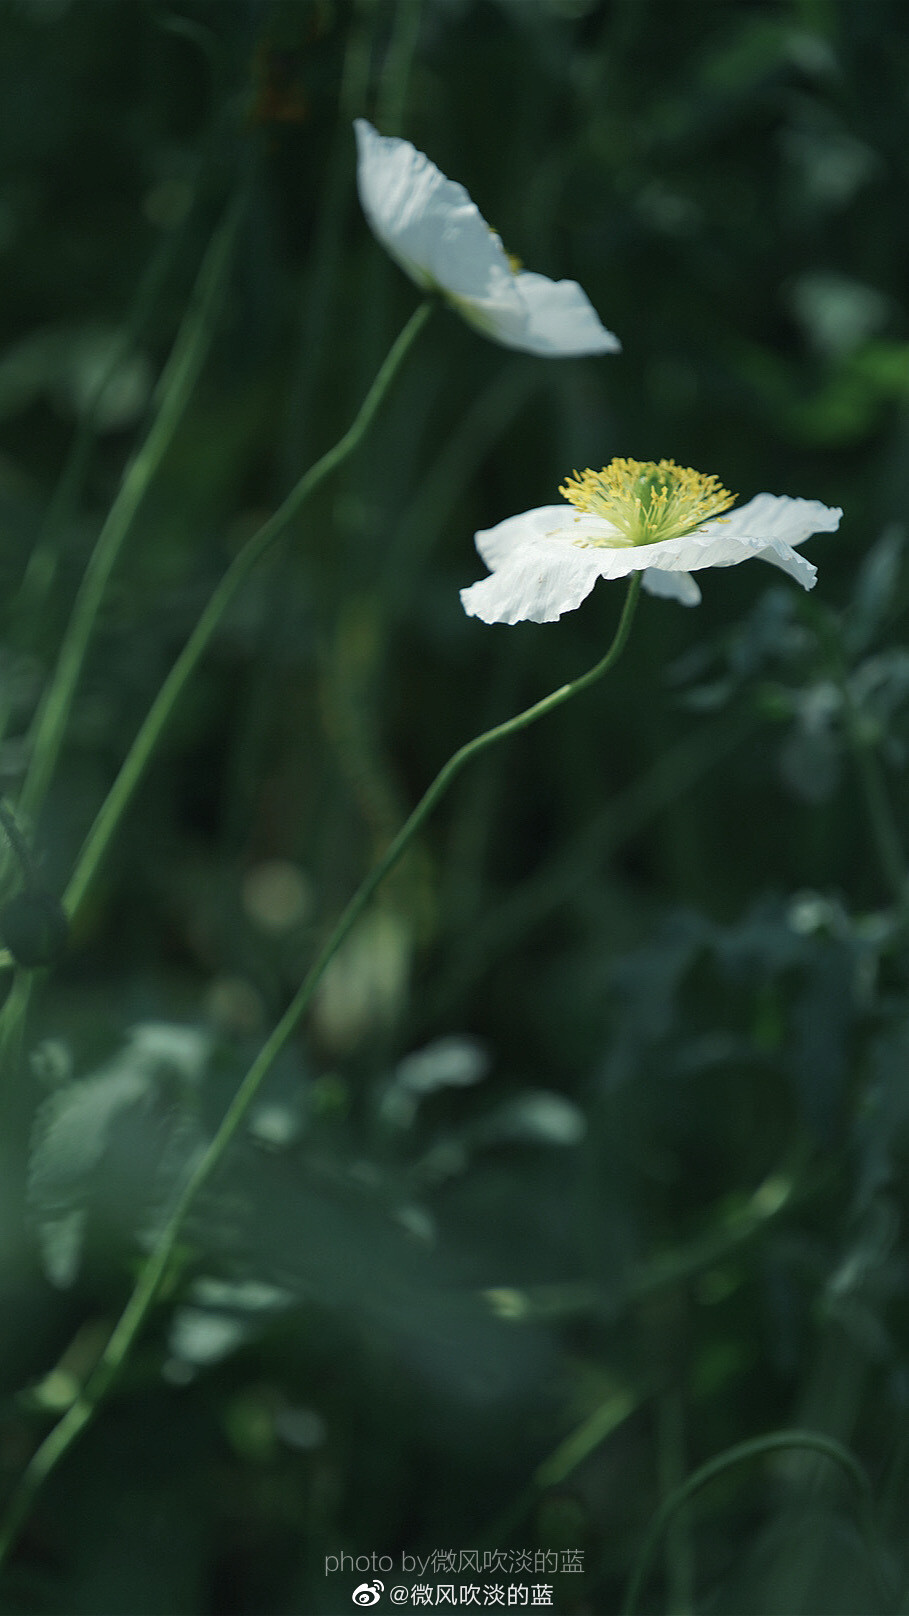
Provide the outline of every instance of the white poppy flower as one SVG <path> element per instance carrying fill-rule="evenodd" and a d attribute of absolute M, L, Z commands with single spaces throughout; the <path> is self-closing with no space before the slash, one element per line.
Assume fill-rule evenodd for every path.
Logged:
<path fill-rule="evenodd" d="M 640 570 L 645 591 L 696 606 L 702 597 L 692 573 L 709 566 L 732 566 L 755 556 L 780 568 L 809 590 L 816 581 L 816 569 L 795 548 L 814 533 L 836 531 L 843 512 L 815 501 L 761 493 L 743 507 L 724 516 L 734 497 L 713 478 L 662 459 L 659 463 L 617 459 L 604 469 L 571 476 L 559 491 L 569 503 L 526 511 L 474 536 L 477 548 L 491 575 L 460 592 L 465 611 L 488 623 L 549 622 L 580 605 L 599 578 L 616 579 Z"/>
<path fill-rule="evenodd" d="M 423 290 L 437 291 L 478 331 L 505 346 L 549 357 L 560 357 L 619 352 L 619 339 L 603 327 L 581 287 L 574 281 L 558 281 L 514 267 L 497 233 L 486 223 L 464 187 L 446 178 L 427 157 L 406 140 L 380 136 L 366 120 L 358 119 L 354 124 L 358 149 L 358 188 L 363 209 L 373 233 L 408 276 Z"/>

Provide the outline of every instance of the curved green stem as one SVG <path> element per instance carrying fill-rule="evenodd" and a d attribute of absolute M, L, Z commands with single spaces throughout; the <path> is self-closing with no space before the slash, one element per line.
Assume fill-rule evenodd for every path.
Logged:
<path fill-rule="evenodd" d="M 206 605 L 194 629 L 162 685 L 87 836 L 63 898 L 63 907 L 71 917 L 77 911 L 185 685 L 199 662 L 228 607 L 251 570 L 277 540 L 320 484 L 355 450 L 366 433 L 399 368 L 429 316 L 432 306 L 428 300 L 417 308 L 391 348 L 348 431 L 302 477 L 277 510 L 247 542 L 235 558 Z"/>
<path fill-rule="evenodd" d="M 91 1418 L 123 1364 L 154 1301 L 192 1205 L 221 1162 L 273 1064 L 307 1010 L 323 973 L 387 874 L 392 869 L 444 793 L 468 762 L 491 746 L 525 729 L 595 683 L 614 665 L 626 644 L 640 591 L 641 573 L 632 576 L 616 633 L 607 653 L 590 671 L 464 745 L 443 766 L 382 857 L 352 897 L 294 997 L 242 1081 L 218 1129 L 194 1165 L 166 1223 L 140 1273 L 136 1285 L 96 1367 L 77 1400 L 37 1449 L 12 1497 L 0 1533 L 0 1564 L 5 1559 L 40 1487 Z"/>
<path fill-rule="evenodd" d="M 47 1477 L 90 1420 L 94 1407 L 81 1396 L 70 1407 L 35 1453 L 12 1497 L 0 1536 L 0 1565 L 4 1561 L 8 1552 L 30 1512 L 33 1501 Z"/>
<path fill-rule="evenodd" d="M 874 1552 L 873 1499 L 871 1484 L 863 1467 L 850 1451 L 834 1438 L 813 1431 L 793 1429 L 775 1432 L 737 1444 L 706 1463 L 693 1473 L 663 1501 L 653 1517 L 635 1565 L 620 1616 L 633 1616 L 662 1535 L 674 1517 L 693 1495 L 724 1472 L 736 1466 L 781 1450 L 799 1448 L 821 1453 L 841 1468 L 850 1479 L 858 1500 L 864 1533 L 876 1579 L 879 1580 Z M 887 1591 L 883 1590 L 884 1600 L 888 1599 Z"/>
<path fill-rule="evenodd" d="M 850 681 L 850 671 L 845 661 L 840 637 L 831 614 L 814 607 L 810 615 L 825 651 L 842 697 L 846 737 L 853 755 L 882 871 L 897 906 L 904 918 L 909 910 L 909 866 L 897 822 L 889 796 L 875 741 L 868 733 Z"/>
<path fill-rule="evenodd" d="M 233 244 L 246 198 L 241 192 L 229 207 L 208 248 L 191 299 L 156 392 L 157 408 L 147 435 L 127 467 L 118 492 L 100 532 L 81 583 L 63 639 L 55 670 L 38 710 L 32 730 L 30 761 L 18 806 L 25 818 L 35 816 L 41 807 L 57 761 L 76 688 L 109 577 L 144 496 L 172 440 L 207 355 L 219 311 Z"/>
<path fill-rule="evenodd" d="M 156 696 L 87 835 L 61 903 L 65 912 L 71 919 L 79 909 L 179 697 L 205 651 L 224 614 L 249 572 L 278 538 L 318 486 L 356 449 L 373 419 L 405 357 L 431 312 L 431 301 L 419 305 L 392 346 L 347 433 L 306 472 L 271 518 L 249 539 L 219 583 Z M 5 1069 L 18 1042 L 31 991 L 32 977 L 28 972 L 20 973 L 16 986 L 0 1012 L 0 1069 Z M 55 759 L 72 693 L 60 688 L 55 705 L 55 733 L 53 741 Z M 36 802 L 23 796 L 23 809 L 34 808 Z M 47 750 L 48 774 L 54 763 Z M 47 731 L 48 750 L 53 739 Z"/>
<path fill-rule="evenodd" d="M 277 510 L 241 549 L 222 579 L 157 694 L 85 839 L 61 902 L 70 919 L 81 905 L 123 815 L 183 690 L 241 584 L 320 484 L 358 447 L 399 368 L 432 311 L 432 301 L 417 306 L 386 358 L 347 432 L 304 475 Z M 19 974 L 15 988 L 0 1012 L 0 1070 L 5 1070 L 9 1056 L 17 1047 L 33 979 L 27 971 Z M 58 693 L 53 755 L 55 759 L 71 698 L 71 691 Z M 22 799 L 25 809 L 37 805 Z M 47 746 L 53 741 L 48 730 Z"/>

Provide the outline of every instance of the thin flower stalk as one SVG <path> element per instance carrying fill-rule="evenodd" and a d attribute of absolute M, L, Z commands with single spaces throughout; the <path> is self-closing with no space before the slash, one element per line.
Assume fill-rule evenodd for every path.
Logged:
<path fill-rule="evenodd" d="M 73 919 L 83 903 L 110 844 L 175 707 L 226 612 L 249 573 L 282 534 L 320 484 L 359 446 L 403 361 L 430 315 L 433 306 L 427 300 L 416 309 L 390 350 L 348 432 L 307 471 L 271 518 L 249 539 L 219 583 L 156 696 L 87 835 L 62 898 L 62 907 L 68 918 Z M 14 985 L 0 1013 L 0 1073 L 15 1069 L 22 1028 L 31 995 L 32 973 L 19 970 Z"/>
<path fill-rule="evenodd" d="M 345 434 L 301 478 L 277 510 L 243 546 L 215 590 L 160 689 L 85 840 L 63 898 L 63 907 L 71 918 L 77 912 L 175 706 L 225 614 L 250 572 L 281 536 L 319 486 L 356 450 L 369 428 L 396 375 L 431 313 L 432 305 L 428 300 L 417 308 L 393 344 L 355 418 Z"/>
<path fill-rule="evenodd" d="M 593 668 L 507 720 L 478 735 L 457 750 L 439 772 L 383 855 L 352 897 L 288 1007 L 244 1077 L 214 1136 L 196 1161 L 153 1248 L 141 1269 L 136 1285 L 96 1367 L 77 1398 L 35 1452 L 11 1498 L 0 1532 L 0 1565 L 6 1559 L 41 1487 L 94 1415 L 122 1367 L 158 1293 L 191 1208 L 219 1166 L 275 1062 L 305 1014 L 326 969 L 385 878 L 396 865 L 429 815 L 465 766 L 484 751 L 535 723 L 599 681 L 615 664 L 627 642 L 640 593 L 640 576 L 631 577 L 620 620 L 608 651 Z"/>

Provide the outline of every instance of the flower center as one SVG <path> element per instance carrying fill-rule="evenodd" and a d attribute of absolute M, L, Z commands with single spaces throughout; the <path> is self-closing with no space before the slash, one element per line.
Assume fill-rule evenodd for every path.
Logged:
<path fill-rule="evenodd" d="M 600 471 L 586 470 L 568 477 L 558 492 L 579 510 L 605 519 L 618 530 L 628 545 L 645 545 L 691 533 L 727 509 L 736 500 L 714 475 L 708 476 L 665 459 L 657 463 L 618 458 Z"/>

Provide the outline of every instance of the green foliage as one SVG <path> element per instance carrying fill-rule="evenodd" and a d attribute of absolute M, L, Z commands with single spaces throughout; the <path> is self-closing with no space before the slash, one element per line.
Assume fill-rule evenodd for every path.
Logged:
<path fill-rule="evenodd" d="M 162 403 L 162 374 L 217 225 L 237 195 L 245 207 L 206 330 L 207 360 L 115 559 L 46 799 L 23 817 L 33 885 L 1 870 L 4 899 L 53 907 L 150 704 L 226 569 L 304 473 L 348 428 L 417 294 L 371 237 L 356 202 L 352 117 L 404 134 L 460 181 L 527 267 L 579 280 L 624 347 L 621 358 L 551 362 L 496 349 L 440 310 L 407 358 L 358 452 L 321 483 L 221 618 L 76 915 L 66 952 L 2 941 L 34 970 L 28 1020 L 15 1022 L 22 973 L 2 1014 L 0 1487 L 6 1499 L 49 1427 L 91 1378 L 133 1281 L 250 1067 L 344 906 L 447 757 L 472 736 L 574 678 L 604 655 L 621 607 L 608 585 L 557 625 L 489 629 L 461 613 L 456 590 L 479 575 L 471 533 L 552 500 L 566 473 L 619 456 L 676 458 L 750 497 L 766 488 L 844 507 L 841 532 L 809 541 L 820 582 L 810 597 L 756 565 L 706 572 L 698 610 L 645 599 L 623 660 L 605 682 L 470 766 L 363 915 L 183 1225 L 155 1309 L 90 1426 L 37 1492 L 0 1586 L 2 1612 L 338 1614 L 363 1576 L 324 1574 L 324 1557 L 482 1549 L 584 1550 L 585 1573 L 549 1576 L 563 1613 L 619 1610 L 655 1512 L 660 1529 L 638 1609 L 849 1616 L 905 1606 L 909 1385 L 907 909 L 904 858 L 909 748 L 906 85 L 909 26 L 894 0 L 299 0 L 283 3 L 16 0 L 0 11 L 0 793 L 16 801 L 63 635 L 89 556 Z M 874 1517 L 856 1511 L 848 1476 L 869 1477 Z M 799 1429 L 823 1447 L 748 1446 Z"/>
<path fill-rule="evenodd" d="M 191 1103 L 175 1107 L 174 1080 L 186 1088 L 200 1081 L 211 1045 L 207 1034 L 196 1029 L 149 1024 L 134 1028 L 124 1049 L 98 1073 L 59 1086 L 37 1109 L 30 1154 L 28 1195 L 48 1278 L 57 1285 L 70 1286 L 76 1278 L 87 1215 L 99 1196 L 110 1224 L 134 1239 L 148 1213 L 148 1203 L 163 1172 L 172 1178 L 192 1148 L 194 1127 Z"/>

